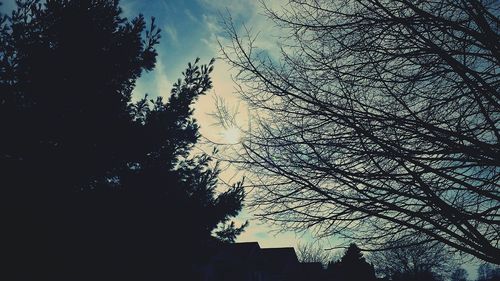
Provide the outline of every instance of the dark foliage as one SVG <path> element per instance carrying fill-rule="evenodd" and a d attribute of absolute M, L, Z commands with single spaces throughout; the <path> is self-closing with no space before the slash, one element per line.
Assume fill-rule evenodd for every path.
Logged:
<path fill-rule="evenodd" d="M 21 1 L 11 15 L 0 15 L 0 163 L 2 171 L 0 194 L 2 241 L 8 245 L 2 249 L 9 280 L 161 280 L 181 272 L 187 281 L 196 263 L 208 253 L 209 245 L 233 240 L 243 230 L 228 222 L 240 211 L 244 194 L 241 183 L 220 194 L 216 192 L 218 168 L 207 155 L 191 156 L 191 151 L 199 137 L 198 126 L 192 116 L 192 104 L 212 87 L 210 76 L 213 61 L 207 66 L 189 65 L 181 79 L 174 86 L 168 101 L 143 99 L 136 103 L 130 101 L 135 82 L 142 72 L 153 69 L 156 57 L 155 45 L 159 43 L 159 30 L 152 21 L 148 27 L 142 15 L 130 20 L 121 17 L 118 1 L 49 0 L 43 5 L 38 1 Z M 213 237 L 212 233 L 222 226 L 222 230 Z"/>
<path fill-rule="evenodd" d="M 327 273 L 329 280 L 348 281 L 352 281 L 363 280 L 367 281 L 376 280 L 375 274 L 374 267 L 367 262 L 366 261 L 358 246 L 355 244 L 350 244 L 343 256 L 339 261 L 335 261 L 330 263 L 327 268 Z"/>

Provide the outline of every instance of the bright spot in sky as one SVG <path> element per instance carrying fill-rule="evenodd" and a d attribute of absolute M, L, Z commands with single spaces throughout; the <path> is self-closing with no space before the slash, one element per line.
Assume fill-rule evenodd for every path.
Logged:
<path fill-rule="evenodd" d="M 223 139 L 225 143 L 231 144 L 235 144 L 239 142 L 241 137 L 241 133 L 239 129 L 236 127 L 228 127 L 223 133 Z"/>

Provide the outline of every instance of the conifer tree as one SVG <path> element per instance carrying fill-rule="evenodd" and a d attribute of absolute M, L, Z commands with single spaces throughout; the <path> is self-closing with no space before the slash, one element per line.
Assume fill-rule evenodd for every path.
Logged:
<path fill-rule="evenodd" d="M 376 279 L 374 269 L 374 267 L 366 261 L 359 247 L 355 244 L 351 243 L 340 260 L 335 262 L 331 262 L 328 266 L 327 271 L 329 276 L 331 280 L 347 281 L 364 280 L 368 281 Z"/>
<path fill-rule="evenodd" d="M 148 27 L 142 14 L 130 20 L 122 17 L 118 1 L 106 0 L 49 0 L 45 2 L 30 0 L 20 2 L 11 15 L 0 15 L 0 164 L 2 171 L 0 194 L 4 240 L 10 242 L 2 251 L 13 280 L 164 280 L 177 273 L 182 273 L 185 281 L 193 279 L 198 260 L 208 253 L 210 245 L 232 241 L 244 229 L 229 221 L 241 210 L 244 193 L 240 183 L 222 193 L 216 192 L 219 169 L 209 155 L 193 155 L 192 150 L 200 136 L 192 107 L 197 98 L 212 88 L 210 73 L 213 68 L 213 60 L 207 65 L 189 64 L 181 79 L 175 84 L 167 101 L 160 98 L 150 100 L 146 98 L 132 103 L 132 91 L 142 72 L 152 70 L 155 64 L 160 33 L 153 20 Z"/>

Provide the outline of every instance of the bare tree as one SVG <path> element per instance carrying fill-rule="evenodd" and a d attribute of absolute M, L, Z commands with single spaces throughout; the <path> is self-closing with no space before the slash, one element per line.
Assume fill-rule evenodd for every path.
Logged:
<path fill-rule="evenodd" d="M 309 243 L 302 243 L 297 246 L 297 255 L 300 262 L 308 263 L 319 262 L 325 267 L 328 263 L 332 261 L 333 257 L 330 251 L 327 250 L 318 243 L 307 242 Z"/>
<path fill-rule="evenodd" d="M 324 0 L 291 0 L 278 12 L 264 6 L 268 15 L 284 33 L 281 43 L 281 57 L 272 57 L 255 47 L 255 38 L 251 32 L 243 31 L 228 18 L 223 19 L 230 42 L 221 41 L 221 49 L 227 61 L 240 72 L 235 78 L 241 87 L 240 93 L 249 106 L 251 125 L 233 162 L 252 172 L 255 189 L 253 205 L 261 217 L 295 230 L 313 229 L 321 236 L 340 234 L 359 243 L 366 249 L 379 247 L 387 238 L 398 240 L 418 234 L 427 241 L 440 241 L 456 249 L 492 263 L 500 264 L 500 143 L 500 104 L 499 81 L 500 37 L 499 2 L 492 0 Z"/>
<path fill-rule="evenodd" d="M 372 253 L 369 259 L 374 265 L 378 273 L 393 280 L 403 277 L 408 277 L 411 279 L 418 279 L 419 276 L 426 276 L 434 280 L 442 280 L 450 274 L 453 265 L 452 258 L 453 256 L 444 244 L 440 243 L 426 243 L 416 244 L 414 239 L 413 241 L 392 243 L 394 242 L 388 242 L 386 246 L 386 250 Z"/>

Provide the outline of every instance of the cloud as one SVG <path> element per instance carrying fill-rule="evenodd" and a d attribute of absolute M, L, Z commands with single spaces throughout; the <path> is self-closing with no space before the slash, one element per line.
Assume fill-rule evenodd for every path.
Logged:
<path fill-rule="evenodd" d="M 201 5 L 207 9 L 222 12 L 226 10 L 230 11 L 234 15 L 239 17 L 248 14 L 254 13 L 258 5 L 258 1 L 236 0 L 220 0 L 216 1 L 210 0 L 198 0 Z"/>
<path fill-rule="evenodd" d="M 168 36 L 170 39 L 171 40 L 170 43 L 177 46 L 179 43 L 178 34 L 176 28 L 171 24 L 166 24 L 165 26 L 164 24 L 163 30 Z"/>
<path fill-rule="evenodd" d="M 255 45 L 262 51 L 274 58 L 280 57 L 280 48 L 277 43 L 280 30 L 273 28 L 274 23 L 269 19 L 263 15 L 263 7 L 256 1 L 236 1 L 224 0 L 218 1 L 198 0 L 205 8 L 201 20 L 205 35 L 198 40 L 205 45 L 208 50 L 212 50 L 217 58 L 214 71 L 211 75 L 214 87 L 212 94 L 201 98 L 195 106 L 196 109 L 195 114 L 201 126 L 201 134 L 211 140 L 217 141 L 218 133 L 221 129 L 211 126 L 215 121 L 206 113 L 212 113 L 215 109 L 215 103 L 213 99 L 213 93 L 222 98 L 230 105 L 239 105 L 240 111 L 240 119 L 244 124 L 237 124 L 244 127 L 248 123 L 247 108 L 236 93 L 236 86 L 233 80 L 237 73 L 237 70 L 232 68 L 221 56 L 219 42 L 220 41 L 223 45 L 231 43 L 228 39 L 224 37 L 224 27 L 220 17 L 226 13 L 229 13 L 234 21 L 240 35 L 246 33 L 242 23 L 251 28 L 254 34 L 259 33 Z M 284 2 L 284 0 L 279 1 L 273 1 L 272 8 L 281 9 L 280 5 L 275 3 Z"/>
<path fill-rule="evenodd" d="M 169 80 L 166 73 L 164 64 L 162 59 L 161 58 L 161 54 L 160 52 L 159 57 L 158 62 L 157 62 L 154 74 L 154 78 L 156 89 L 156 95 L 162 96 L 166 98 L 170 95 L 170 91 L 172 87 L 172 83 Z"/>
<path fill-rule="evenodd" d="M 167 14 L 168 13 L 175 12 L 177 10 L 174 5 L 176 5 L 168 2 L 170 1 L 166 0 L 160 0 L 161 3 L 163 8 Z"/>
<path fill-rule="evenodd" d="M 214 51 L 214 53 L 218 51 L 217 35 L 222 31 L 222 29 L 219 25 L 217 17 L 214 15 L 207 14 L 203 14 L 202 19 L 203 25 L 206 30 L 206 36 L 200 38 L 200 41 L 206 45 L 206 47 L 207 47 Z"/>
<path fill-rule="evenodd" d="M 184 12 L 187 17 L 192 21 L 194 22 L 198 22 L 198 20 L 189 9 L 185 9 Z"/>
<path fill-rule="evenodd" d="M 279 57 L 281 53 L 279 42 L 282 41 L 282 37 L 286 35 L 282 29 L 277 28 L 275 22 L 266 16 L 266 12 L 263 5 L 258 1 L 251 1 L 237 0 L 239 1 L 225 0 L 214 1 L 206 0 L 198 0 L 202 5 L 206 7 L 206 10 L 211 11 L 210 15 L 205 14 L 203 20 L 211 34 L 217 34 L 219 40 L 224 40 L 223 36 L 224 27 L 220 21 L 220 16 L 230 16 L 237 28 L 238 34 L 244 36 L 246 32 L 247 27 L 250 31 L 252 36 L 258 35 L 254 45 L 275 59 Z M 279 14 L 281 12 L 285 10 L 288 0 L 268 0 L 263 2 L 266 7 L 271 9 Z M 214 40 L 205 39 L 204 42 L 211 42 Z M 218 48 L 218 45 L 214 47 Z"/>

